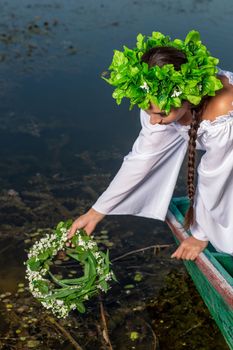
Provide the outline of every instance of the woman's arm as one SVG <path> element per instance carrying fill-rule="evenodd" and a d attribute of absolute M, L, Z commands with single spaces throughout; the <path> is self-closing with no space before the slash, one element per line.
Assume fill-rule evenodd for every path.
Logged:
<path fill-rule="evenodd" d="M 206 151 L 202 157 L 197 169 L 198 179 L 197 188 L 194 201 L 195 211 L 195 222 L 190 228 L 192 235 L 196 238 L 202 240 L 209 240 L 215 248 L 225 252 L 233 253 L 233 224 L 232 217 L 233 195 L 233 120 L 230 118 L 224 121 L 209 125 L 205 140 Z"/>
<path fill-rule="evenodd" d="M 69 238 L 73 235 L 77 229 L 85 228 L 88 234 L 91 234 L 99 221 L 106 215 L 117 214 L 128 214 L 158 219 L 164 221 L 182 163 L 187 149 L 188 142 L 180 135 L 172 124 L 162 125 L 158 124 L 154 125 L 150 124 L 148 115 L 145 111 L 141 110 L 140 114 L 141 124 L 142 127 L 138 137 L 134 143 L 131 151 L 124 157 L 123 162 L 119 170 L 107 188 L 93 205 L 91 209 L 85 214 L 76 219 L 71 228 Z"/>
<path fill-rule="evenodd" d="M 129 154 L 125 156 L 121 167 L 108 187 L 98 199 L 92 207 L 95 210 L 106 215 L 117 214 L 129 214 L 159 219 L 164 221 L 177 179 L 187 148 L 188 143 L 177 131 L 173 123 L 165 125 L 156 124 L 154 125 L 150 124 L 148 115 L 145 111 L 141 110 L 140 116 L 142 128 Z"/>

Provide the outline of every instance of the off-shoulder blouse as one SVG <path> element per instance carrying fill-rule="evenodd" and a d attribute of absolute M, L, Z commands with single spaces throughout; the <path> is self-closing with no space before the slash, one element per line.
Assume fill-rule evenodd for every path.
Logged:
<path fill-rule="evenodd" d="M 119 170 L 107 188 L 97 200 L 92 207 L 99 212 L 108 215 L 123 214 L 153 218 L 164 221 L 174 190 L 182 163 L 188 148 L 188 131 L 191 125 L 182 125 L 177 122 L 173 122 L 169 124 L 150 124 L 148 114 L 140 109 L 141 130 L 133 145 L 132 150 L 123 158 L 123 162 Z M 213 121 L 205 120 L 201 122 L 197 132 L 196 148 L 204 151 L 197 169 L 198 177 L 194 200 L 195 216 L 195 222 L 190 228 L 191 234 L 198 239 L 210 241 L 217 251 L 233 254 L 233 122 L 233 107 L 227 114 L 219 116 Z M 222 69 L 218 67 L 218 74 L 227 76 L 229 81 L 233 86 L 233 73 Z"/>

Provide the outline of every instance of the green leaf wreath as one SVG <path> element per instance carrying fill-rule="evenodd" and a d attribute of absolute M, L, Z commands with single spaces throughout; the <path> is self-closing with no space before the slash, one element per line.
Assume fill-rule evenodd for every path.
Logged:
<path fill-rule="evenodd" d="M 184 41 L 177 39 L 171 40 L 170 37 L 158 32 L 152 32 L 151 36 L 147 36 L 138 33 L 136 47 L 131 49 L 123 45 L 124 51 L 114 50 L 112 62 L 109 67 L 110 77 L 106 78 L 106 72 L 101 77 L 110 84 L 116 87 L 112 95 L 119 106 L 123 97 L 130 98 L 130 110 L 137 104 L 139 108 L 148 109 L 151 101 L 168 115 L 172 106 L 181 108 L 182 100 L 187 100 L 194 105 L 198 105 L 204 95 L 214 96 L 216 90 L 221 89 L 223 86 L 220 80 L 215 75 L 218 71 L 217 66 L 219 59 L 212 57 L 206 47 L 201 43 L 199 31 L 191 30 L 187 35 Z M 149 67 L 147 63 L 141 61 L 142 55 L 150 49 L 157 46 L 166 46 L 173 47 L 180 50 L 186 54 L 187 62 L 181 65 L 181 69 L 176 71 L 173 64 L 166 64 L 161 67 L 157 66 Z"/>
<path fill-rule="evenodd" d="M 68 231 L 72 223 L 71 219 L 65 222 L 61 221 L 51 235 L 47 234 L 33 245 L 29 251 L 28 255 L 28 259 L 25 263 L 26 267 L 26 277 L 29 281 L 29 288 L 31 292 L 42 304 L 45 308 L 49 309 L 59 318 L 63 318 L 67 316 L 71 310 L 77 309 L 80 313 L 85 312 L 84 302 L 101 291 L 107 292 L 110 288 L 108 281 L 113 280 L 118 281 L 110 267 L 111 263 L 109 260 L 109 250 L 105 253 L 99 250 L 97 244 L 90 235 L 89 237 L 83 229 L 77 231 L 70 241 L 73 247 L 69 248 L 66 246 Z M 84 272 L 82 277 L 71 279 L 58 279 L 49 271 L 53 257 L 61 250 L 66 250 L 66 254 L 70 257 L 76 260 L 83 266 Z M 54 287 L 54 283 L 58 285 L 59 289 Z"/>

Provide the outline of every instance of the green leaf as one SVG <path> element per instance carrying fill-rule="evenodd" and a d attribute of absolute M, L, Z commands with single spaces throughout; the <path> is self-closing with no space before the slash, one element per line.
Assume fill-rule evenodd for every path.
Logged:
<path fill-rule="evenodd" d="M 85 283 L 87 279 L 87 276 L 83 276 L 75 279 L 64 279 L 60 280 L 60 282 L 65 283 L 67 285 L 73 285 Z"/>
<path fill-rule="evenodd" d="M 80 261 L 79 258 L 79 254 L 71 253 L 66 253 L 67 255 L 78 261 Z"/>
<path fill-rule="evenodd" d="M 95 283 L 97 275 L 93 275 L 92 277 L 88 277 L 84 282 L 83 280 L 82 287 L 83 288 L 79 289 L 79 293 L 88 292 L 88 287 L 91 291 L 92 290 L 96 289 L 96 281 Z"/>
<path fill-rule="evenodd" d="M 75 248 L 67 248 L 66 251 L 68 255 L 68 253 L 71 254 L 69 253 L 74 254 L 72 253 L 76 254 L 74 253 L 82 254 L 84 250 L 84 248 L 83 247 L 78 245 L 78 237 L 75 235 L 74 235 L 71 240 L 71 241 L 75 246 Z"/>
<path fill-rule="evenodd" d="M 96 270 L 97 264 L 95 259 L 92 253 L 93 252 L 89 252 L 88 261 L 89 259 L 89 268 L 90 266 L 89 273 L 89 277 L 93 277 L 91 276 L 96 275 Z"/>
<path fill-rule="evenodd" d="M 72 226 L 73 222 L 73 220 L 72 219 L 68 219 L 65 223 L 67 229 L 68 229 Z"/>
<path fill-rule="evenodd" d="M 173 45 L 174 43 L 176 47 L 177 46 L 179 48 L 183 48 L 184 45 L 182 40 L 176 38 L 176 39 L 173 40 Z"/>
<path fill-rule="evenodd" d="M 144 39 L 145 35 L 144 37 L 140 32 L 137 36 L 137 41 L 136 45 L 139 50 L 143 49 L 144 47 Z"/>
<path fill-rule="evenodd" d="M 182 74 L 180 72 L 176 71 L 174 72 L 173 73 L 170 78 L 172 82 L 176 83 L 180 83 L 183 79 Z"/>
<path fill-rule="evenodd" d="M 39 260 L 43 261 L 48 259 L 49 255 L 50 255 L 48 251 L 44 251 L 44 252 L 39 254 L 38 257 Z"/>
<path fill-rule="evenodd" d="M 87 258 L 89 253 L 88 251 L 85 251 L 79 254 L 79 258 L 80 262 L 84 262 Z"/>
<path fill-rule="evenodd" d="M 81 302 L 77 302 L 76 305 L 77 309 L 80 313 L 84 313 L 86 310 L 84 304 Z"/>
<path fill-rule="evenodd" d="M 65 288 L 61 288 L 59 291 L 59 289 L 55 289 L 53 290 L 53 294 L 47 297 L 46 298 L 46 299 L 63 298 L 69 295 L 74 293 L 75 291 L 74 289 L 68 288 L 69 289 Z"/>
<path fill-rule="evenodd" d="M 214 86 L 214 90 L 217 90 L 223 88 L 223 85 L 220 79 L 216 77 L 212 77 L 213 84 Z"/>
<path fill-rule="evenodd" d="M 41 265 L 40 261 L 36 261 L 36 259 L 37 258 L 33 257 L 29 259 L 28 259 L 26 263 L 32 271 L 38 271 Z"/>
<path fill-rule="evenodd" d="M 49 288 L 47 282 L 40 280 L 38 280 L 34 282 L 34 284 L 39 290 L 42 294 L 47 294 L 49 290 Z"/>
<path fill-rule="evenodd" d="M 112 94 L 113 99 L 114 98 L 119 102 L 121 102 L 122 99 L 125 95 L 125 91 L 120 90 L 122 89 L 117 88 Z"/>
<path fill-rule="evenodd" d="M 129 110 L 132 110 L 135 104 L 134 102 L 130 101 L 130 105 Z"/>
<path fill-rule="evenodd" d="M 192 30 L 187 34 L 187 35 L 184 41 L 184 42 L 186 45 L 191 42 L 191 41 L 196 43 L 196 42 L 200 41 L 200 35 L 198 31 Z"/>
<path fill-rule="evenodd" d="M 149 67 L 148 63 L 144 62 L 142 62 L 142 71 L 144 74 L 148 73 Z"/>
<path fill-rule="evenodd" d="M 201 100 L 201 96 L 189 95 L 186 96 L 186 97 L 189 101 L 195 105 L 199 104 Z"/>
<path fill-rule="evenodd" d="M 171 104 L 176 108 L 177 108 L 181 107 L 182 103 L 181 99 L 178 97 L 172 97 L 171 100 Z"/>
<path fill-rule="evenodd" d="M 191 89 L 191 87 L 195 87 L 198 83 L 198 81 L 193 79 L 189 79 L 187 82 L 187 84 Z"/>
<path fill-rule="evenodd" d="M 157 106 L 158 106 L 159 103 L 158 100 L 157 96 L 152 96 L 151 94 L 150 98 L 151 102 Z"/>
<path fill-rule="evenodd" d="M 129 67 L 129 72 L 132 77 L 136 76 L 138 74 L 139 70 L 139 68 L 137 67 Z"/>
<path fill-rule="evenodd" d="M 64 227 L 64 221 L 60 221 L 57 225 L 56 229 L 59 230 Z"/>
<path fill-rule="evenodd" d="M 148 99 L 146 99 L 144 100 L 138 104 L 139 108 L 143 109 L 144 110 L 148 109 L 150 105 L 150 103 Z"/>
<path fill-rule="evenodd" d="M 167 98 L 168 96 L 164 94 L 160 94 L 157 98 L 158 98 L 158 104 L 160 109 L 163 110 L 163 109 L 167 102 Z"/>
<path fill-rule="evenodd" d="M 131 98 L 135 97 L 140 96 L 142 92 L 141 89 L 139 90 L 138 86 L 134 85 L 135 84 L 130 84 L 124 93 L 123 91 L 121 92 L 125 95 L 127 95 L 125 96 Z"/>
<path fill-rule="evenodd" d="M 108 84 L 112 85 L 111 79 L 109 78 L 107 78 L 103 76 L 101 76 L 101 79 L 105 80 Z"/>
<path fill-rule="evenodd" d="M 89 277 L 89 278 L 86 285 L 84 286 L 83 291 L 84 293 L 84 291 L 88 291 L 91 287 L 95 288 L 95 286 L 93 285 L 96 279 L 96 275 L 95 275 L 91 277 Z"/>
<path fill-rule="evenodd" d="M 109 250 L 108 248 L 105 256 L 105 264 L 109 265 Z"/>
<path fill-rule="evenodd" d="M 86 263 L 85 261 L 84 270 L 84 276 L 87 277 L 89 276 L 90 272 L 90 265 L 88 261 Z"/>
<path fill-rule="evenodd" d="M 165 38 L 165 35 L 160 32 L 156 31 L 153 31 L 152 34 L 152 38 L 156 40 L 161 40 Z"/>
<path fill-rule="evenodd" d="M 190 70 L 189 63 L 185 63 L 181 65 L 181 69 L 182 73 L 184 76 L 188 73 L 189 73 Z"/>
<path fill-rule="evenodd" d="M 106 293 L 108 289 L 108 285 L 106 281 L 104 280 L 100 281 L 99 283 L 104 290 Z"/>
<path fill-rule="evenodd" d="M 169 99 L 166 104 L 164 108 L 166 114 L 168 115 L 170 111 L 171 103 L 170 99 Z"/>
<path fill-rule="evenodd" d="M 160 80 L 163 80 L 164 79 L 166 74 L 160 69 L 157 69 L 155 72 L 156 77 Z"/>
<path fill-rule="evenodd" d="M 58 285 L 62 287 L 67 287 L 67 283 L 66 285 L 62 280 L 58 280 L 49 270 L 48 273 L 54 282 Z"/>
<path fill-rule="evenodd" d="M 117 279 L 115 274 L 113 272 L 112 277 L 112 278 L 115 282 L 119 282 L 118 279 Z"/>
<path fill-rule="evenodd" d="M 114 54 L 112 63 L 109 68 L 109 69 L 120 66 L 121 65 L 127 64 L 128 60 L 125 56 L 123 52 L 116 50 L 114 50 Z"/>

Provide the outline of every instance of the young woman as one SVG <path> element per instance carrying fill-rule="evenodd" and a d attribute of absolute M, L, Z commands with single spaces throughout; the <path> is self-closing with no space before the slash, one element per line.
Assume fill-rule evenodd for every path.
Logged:
<path fill-rule="evenodd" d="M 109 186 L 88 211 L 75 220 L 67 237 L 71 237 L 77 229 L 84 228 L 89 236 L 96 226 L 106 215 L 118 214 L 129 214 L 158 219 L 164 221 L 182 163 L 188 150 L 187 190 L 190 201 L 190 206 L 185 218 L 184 229 L 190 228 L 191 236 L 185 240 L 181 244 L 171 256 L 180 259 L 194 260 L 210 241 L 217 251 L 225 252 L 233 255 L 233 222 L 231 213 L 233 204 L 233 72 L 223 70 L 218 67 L 215 77 L 221 82 L 221 88 L 216 88 L 216 93 L 205 94 L 198 104 L 191 103 L 189 99 L 183 99 L 180 107 L 171 107 L 169 114 L 151 101 L 148 108 L 139 110 L 142 128 L 129 154 L 125 156 L 121 167 Z M 181 68 L 187 61 L 187 56 L 183 51 L 169 45 L 159 46 L 148 49 L 141 57 L 141 62 L 147 63 L 148 67 L 162 67 L 167 64 L 172 64 L 177 72 L 181 72 Z M 195 154 L 196 149 L 206 150 L 197 169 L 198 177 L 196 189 L 194 184 Z M 163 83 L 168 82 L 169 76 L 163 79 Z M 180 96 L 177 91 L 171 97 Z M 141 88 L 149 89 L 146 83 Z M 198 76 L 199 70 L 194 71 Z"/>

